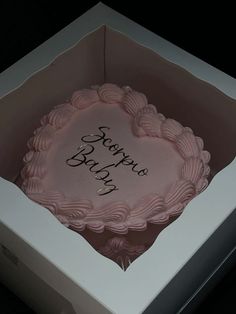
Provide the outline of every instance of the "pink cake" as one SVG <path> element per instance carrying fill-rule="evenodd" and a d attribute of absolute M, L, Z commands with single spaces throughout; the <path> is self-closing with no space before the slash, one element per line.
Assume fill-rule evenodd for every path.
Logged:
<path fill-rule="evenodd" d="M 136 258 L 149 248 L 161 230 L 180 215 L 187 203 L 207 186 L 207 180 L 210 170 L 208 164 L 211 155 L 203 149 L 203 140 L 193 134 L 191 129 L 183 126 L 175 120 L 166 118 L 158 112 L 155 106 L 148 103 L 146 96 L 127 87 L 121 88 L 113 84 L 104 85 L 77 91 L 72 95 L 71 101 L 57 106 L 47 115 L 41 119 L 41 125 L 28 142 L 29 151 L 24 158 L 25 165 L 21 172 L 22 182 L 21 187 L 29 198 L 49 209 L 61 223 L 84 236 L 100 253 L 114 260 L 125 269 Z"/>

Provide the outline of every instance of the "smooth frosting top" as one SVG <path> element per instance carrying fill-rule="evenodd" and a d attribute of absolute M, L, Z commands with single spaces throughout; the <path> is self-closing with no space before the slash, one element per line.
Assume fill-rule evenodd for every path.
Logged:
<path fill-rule="evenodd" d="M 121 88 L 113 84 L 107 84 L 77 91 L 73 94 L 70 102 L 57 106 L 47 115 L 41 119 L 41 127 L 35 130 L 33 137 L 28 141 L 29 152 L 24 157 L 25 165 L 21 173 L 23 181 L 22 188 L 30 198 L 46 207 L 66 226 L 71 226 L 74 230 L 81 231 L 86 227 L 96 232 L 103 232 L 104 228 L 123 235 L 130 230 L 145 230 L 148 223 L 160 223 L 167 222 L 170 216 L 179 215 L 188 202 L 208 185 L 207 178 L 210 170 L 208 164 L 211 155 L 203 149 L 203 142 L 201 138 L 195 136 L 190 128 L 183 127 L 180 123 L 172 119 L 166 119 L 162 114 L 158 113 L 155 106 L 149 104 L 145 95 L 126 87 Z"/>

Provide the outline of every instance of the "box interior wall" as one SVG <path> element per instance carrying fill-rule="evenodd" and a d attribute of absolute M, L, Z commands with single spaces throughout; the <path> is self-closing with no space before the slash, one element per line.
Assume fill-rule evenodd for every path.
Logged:
<path fill-rule="evenodd" d="M 0 158 L 0 175 L 8 180 L 13 181 L 17 178 L 22 167 L 22 159 L 27 150 L 27 140 L 32 136 L 34 129 L 40 126 L 39 122 L 42 116 L 47 113 L 56 105 L 68 101 L 74 90 L 105 82 L 110 82 L 122 85 L 128 85 L 148 95 L 149 103 L 156 105 L 158 111 L 170 118 L 174 118 L 185 126 L 191 127 L 196 135 L 204 139 L 205 147 L 211 154 L 211 162 L 212 176 L 229 164 L 233 159 L 236 153 L 235 139 L 236 135 L 236 101 L 228 97 L 211 85 L 196 78 L 191 74 L 178 66 L 164 59 L 151 50 L 140 45 L 122 34 L 104 26 L 85 37 L 76 45 L 58 57 L 48 66 L 32 76 L 20 87 L 0 100 L 0 123 L 1 127 L 0 138 L 1 153 Z"/>

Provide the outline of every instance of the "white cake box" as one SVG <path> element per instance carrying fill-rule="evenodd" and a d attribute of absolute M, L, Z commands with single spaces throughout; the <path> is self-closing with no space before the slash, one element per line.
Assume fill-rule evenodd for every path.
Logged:
<path fill-rule="evenodd" d="M 0 242 L 1 246 L 0 261 L 0 279 L 20 296 L 38 313 L 117 313 L 121 314 L 154 313 L 178 313 L 189 310 L 196 294 L 233 253 L 235 248 L 236 196 L 235 189 L 236 175 L 235 146 L 236 130 L 236 80 L 203 62 L 103 5 L 99 4 L 1 74 L 0 79 L 0 176 Z M 29 200 L 18 187 L 13 184 L 22 166 L 22 158 L 27 150 L 26 142 L 39 123 L 39 119 L 55 105 L 66 100 L 74 90 L 97 84 L 101 84 L 105 81 L 130 86 L 148 95 L 149 102 L 157 105 L 158 111 L 181 122 L 184 126 L 190 126 L 196 134 L 204 139 L 206 149 L 210 151 L 212 156 L 211 165 L 214 176 L 208 188 L 200 195 L 190 202 L 180 217 L 160 233 L 152 247 L 134 262 L 125 272 L 115 263 L 97 253 L 81 236 L 66 228 L 47 210 Z"/>

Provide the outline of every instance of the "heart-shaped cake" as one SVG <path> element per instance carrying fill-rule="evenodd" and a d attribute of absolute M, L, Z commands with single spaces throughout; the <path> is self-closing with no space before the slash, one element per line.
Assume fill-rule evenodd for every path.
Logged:
<path fill-rule="evenodd" d="M 208 182 L 210 154 L 203 149 L 203 140 L 193 134 L 191 129 L 172 119 L 165 118 L 154 105 L 148 103 L 146 96 L 128 87 L 121 88 L 113 84 L 106 84 L 74 92 L 70 101 L 56 106 L 52 111 L 41 119 L 41 125 L 28 142 L 29 151 L 24 157 L 25 165 L 21 172 L 21 187 L 28 197 L 50 210 L 63 225 L 83 235 L 97 251 L 116 262 L 124 269 L 135 259 L 147 250 L 155 240 L 160 231 L 181 214 L 187 203 L 207 186 Z"/>

